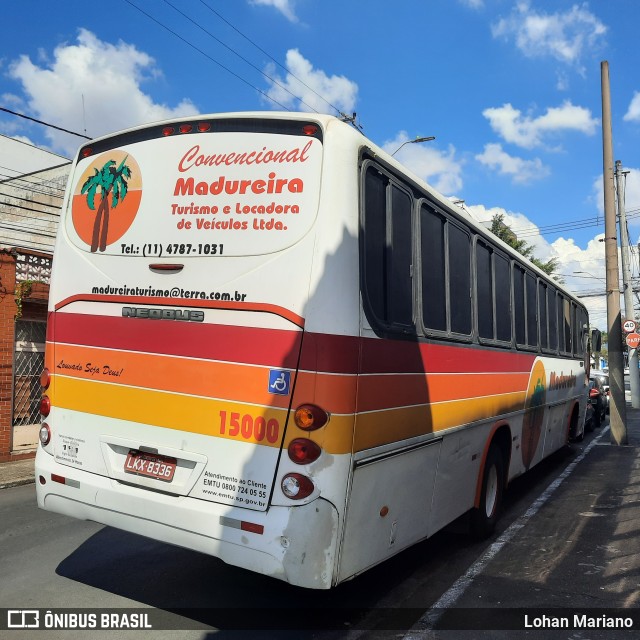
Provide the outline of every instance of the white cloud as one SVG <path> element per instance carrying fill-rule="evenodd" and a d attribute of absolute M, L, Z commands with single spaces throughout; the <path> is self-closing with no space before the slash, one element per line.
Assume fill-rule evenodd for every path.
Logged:
<path fill-rule="evenodd" d="M 486 144 L 483 153 L 474 156 L 480 163 L 492 169 L 497 169 L 500 174 L 511 176 L 514 183 L 524 184 L 544 178 L 550 174 L 549 168 L 543 164 L 539 158 L 532 160 L 527 160 L 510 155 L 503 150 L 501 145 L 496 143 Z"/>
<path fill-rule="evenodd" d="M 294 8 L 295 0 L 250 0 L 251 4 L 255 5 L 272 6 L 283 14 L 286 18 L 292 22 L 297 22 L 298 18 L 295 14 Z"/>
<path fill-rule="evenodd" d="M 472 9 L 480 9 L 484 7 L 484 0 L 459 0 L 461 4 L 462 4 L 471 8 Z"/>
<path fill-rule="evenodd" d="M 497 108 L 487 108 L 483 112 L 493 130 L 506 141 L 528 149 L 543 145 L 543 139 L 550 134 L 560 133 L 564 131 L 576 131 L 592 136 L 596 131 L 599 123 L 598 119 L 593 117 L 589 109 L 573 105 L 570 101 L 566 101 L 559 107 L 549 107 L 543 115 L 536 117 L 525 115 L 509 103 Z"/>
<path fill-rule="evenodd" d="M 441 193 L 450 195 L 461 190 L 463 182 L 461 177 L 462 163 L 455 158 L 455 148 L 450 144 L 446 152 L 441 150 L 434 146 L 434 142 L 424 142 L 426 143 L 406 144 L 393 156 L 399 161 Z M 406 131 L 400 131 L 393 140 L 386 141 L 382 146 L 386 151 L 392 154 L 404 143 L 410 141 Z"/>
<path fill-rule="evenodd" d="M 518 49 L 527 57 L 551 57 L 569 65 L 578 65 L 583 54 L 587 51 L 591 52 L 602 45 L 607 28 L 598 18 L 587 9 L 587 5 L 574 5 L 566 12 L 549 14 L 538 12 L 531 8 L 527 0 L 517 3 L 510 16 L 501 19 L 492 26 L 492 33 L 495 38 L 502 37 L 508 40 L 513 39 Z"/>
<path fill-rule="evenodd" d="M 277 76 L 275 72 L 275 65 L 268 65 L 267 74 L 277 82 L 272 82 L 267 94 L 270 98 L 286 108 L 296 108 L 305 111 L 313 110 L 323 113 L 334 113 L 333 105 L 340 111 L 350 114 L 354 109 L 357 99 L 358 85 L 344 76 L 333 75 L 329 76 L 323 71 L 319 69 L 314 69 L 311 63 L 303 57 L 297 49 L 292 49 L 287 52 L 286 59 L 286 65 L 288 72 L 285 79 Z"/>
<path fill-rule="evenodd" d="M 626 114 L 623 119 L 626 121 L 636 121 L 640 122 L 640 92 L 634 92 L 634 95 L 632 99 Z"/>
<path fill-rule="evenodd" d="M 42 60 L 42 67 L 34 63 L 26 56 L 22 56 L 10 65 L 10 75 L 22 83 L 26 104 L 30 112 L 42 120 L 79 133 L 86 129 L 88 135 L 94 137 L 139 124 L 179 116 L 194 114 L 198 111 L 189 100 L 183 100 L 175 107 L 155 103 L 141 88 L 142 83 L 161 75 L 152 57 L 130 45 L 121 41 L 114 45 L 100 40 L 91 32 L 80 29 L 77 44 L 56 47 L 51 61 Z M 73 156 L 82 139 L 47 128 L 46 134 L 54 148 Z"/>

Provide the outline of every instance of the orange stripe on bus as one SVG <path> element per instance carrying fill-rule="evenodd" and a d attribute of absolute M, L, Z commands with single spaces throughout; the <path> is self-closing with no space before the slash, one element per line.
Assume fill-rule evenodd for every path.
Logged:
<path fill-rule="evenodd" d="M 289 407 L 290 397 L 268 392 L 269 368 L 231 363 L 116 350 L 64 344 L 55 344 L 55 363 L 48 357 L 46 365 L 52 373 L 78 378 L 207 397 L 285 408 Z M 355 412 L 356 376 L 316 374 L 311 372 L 298 372 L 296 383 L 296 399 L 298 404 L 309 402 L 316 404 L 333 413 L 346 414 Z"/>

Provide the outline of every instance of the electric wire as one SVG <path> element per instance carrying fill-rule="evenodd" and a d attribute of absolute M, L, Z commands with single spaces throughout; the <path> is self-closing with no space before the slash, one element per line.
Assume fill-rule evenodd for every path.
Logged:
<path fill-rule="evenodd" d="M 243 33 L 217 11 L 212 7 L 207 4 L 204 0 L 200 0 L 201 4 L 213 13 L 257 49 L 293 78 L 323 101 L 338 113 L 341 113 L 340 109 L 334 105 L 314 89 L 308 85 L 302 80 L 296 76 L 288 69 L 279 62 L 272 56 L 258 45 L 250 38 Z"/>
<path fill-rule="evenodd" d="M 162 0 L 168 5 L 202 31 L 212 38 L 221 45 L 238 57 L 243 61 L 270 81 L 291 95 L 294 99 L 299 100 L 301 104 L 307 107 L 312 111 L 317 112 L 315 108 L 305 102 L 298 96 L 293 93 L 286 87 L 266 73 L 231 47 L 218 38 L 209 31 L 199 24 L 185 13 L 167 0 Z"/>
<path fill-rule="evenodd" d="M 60 127 L 53 125 L 18 112 L 13 111 L 3 107 L 0 107 L 0 111 L 2 111 L 34 122 L 57 130 L 72 135 L 84 138 L 90 140 L 91 138 L 85 135 Z"/>

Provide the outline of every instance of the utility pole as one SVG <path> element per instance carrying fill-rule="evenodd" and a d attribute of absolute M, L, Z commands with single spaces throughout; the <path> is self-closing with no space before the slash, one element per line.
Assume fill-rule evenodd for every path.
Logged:
<path fill-rule="evenodd" d="M 619 445 L 627 444 L 626 415 L 626 404 L 624 390 L 620 304 L 616 222 L 612 133 L 609 70 L 608 62 L 604 60 L 601 65 L 603 160 L 604 213 L 605 217 L 605 254 L 607 301 L 607 318 L 609 341 L 609 377 L 611 398 L 610 411 L 611 442 Z"/>
<path fill-rule="evenodd" d="M 625 208 L 625 180 L 628 173 L 621 170 L 621 161 L 617 160 L 615 164 L 615 172 L 617 196 L 618 215 L 620 227 L 621 251 L 624 298 L 626 319 L 635 321 L 633 305 L 633 292 L 631 282 L 629 259 L 629 242 Z M 632 408 L 640 408 L 640 373 L 638 369 L 638 354 L 636 348 L 628 347 L 628 362 L 631 397 Z"/>

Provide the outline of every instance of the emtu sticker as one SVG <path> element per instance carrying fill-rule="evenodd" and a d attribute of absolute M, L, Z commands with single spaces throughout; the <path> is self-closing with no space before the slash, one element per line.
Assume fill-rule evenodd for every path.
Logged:
<path fill-rule="evenodd" d="M 270 394 L 285 395 L 289 395 L 290 389 L 290 377 L 291 375 L 289 371 L 281 370 L 269 370 L 269 381 L 268 390 Z"/>
<path fill-rule="evenodd" d="M 103 154 L 94 159 L 77 181 L 74 192 L 72 206 L 72 219 L 75 230 L 80 238 L 89 246 L 91 252 L 104 252 L 107 246 L 117 242 L 126 232 L 134 221 L 140 205 L 142 194 L 142 181 L 140 167 L 131 154 L 118 150 L 114 150 Z"/>

